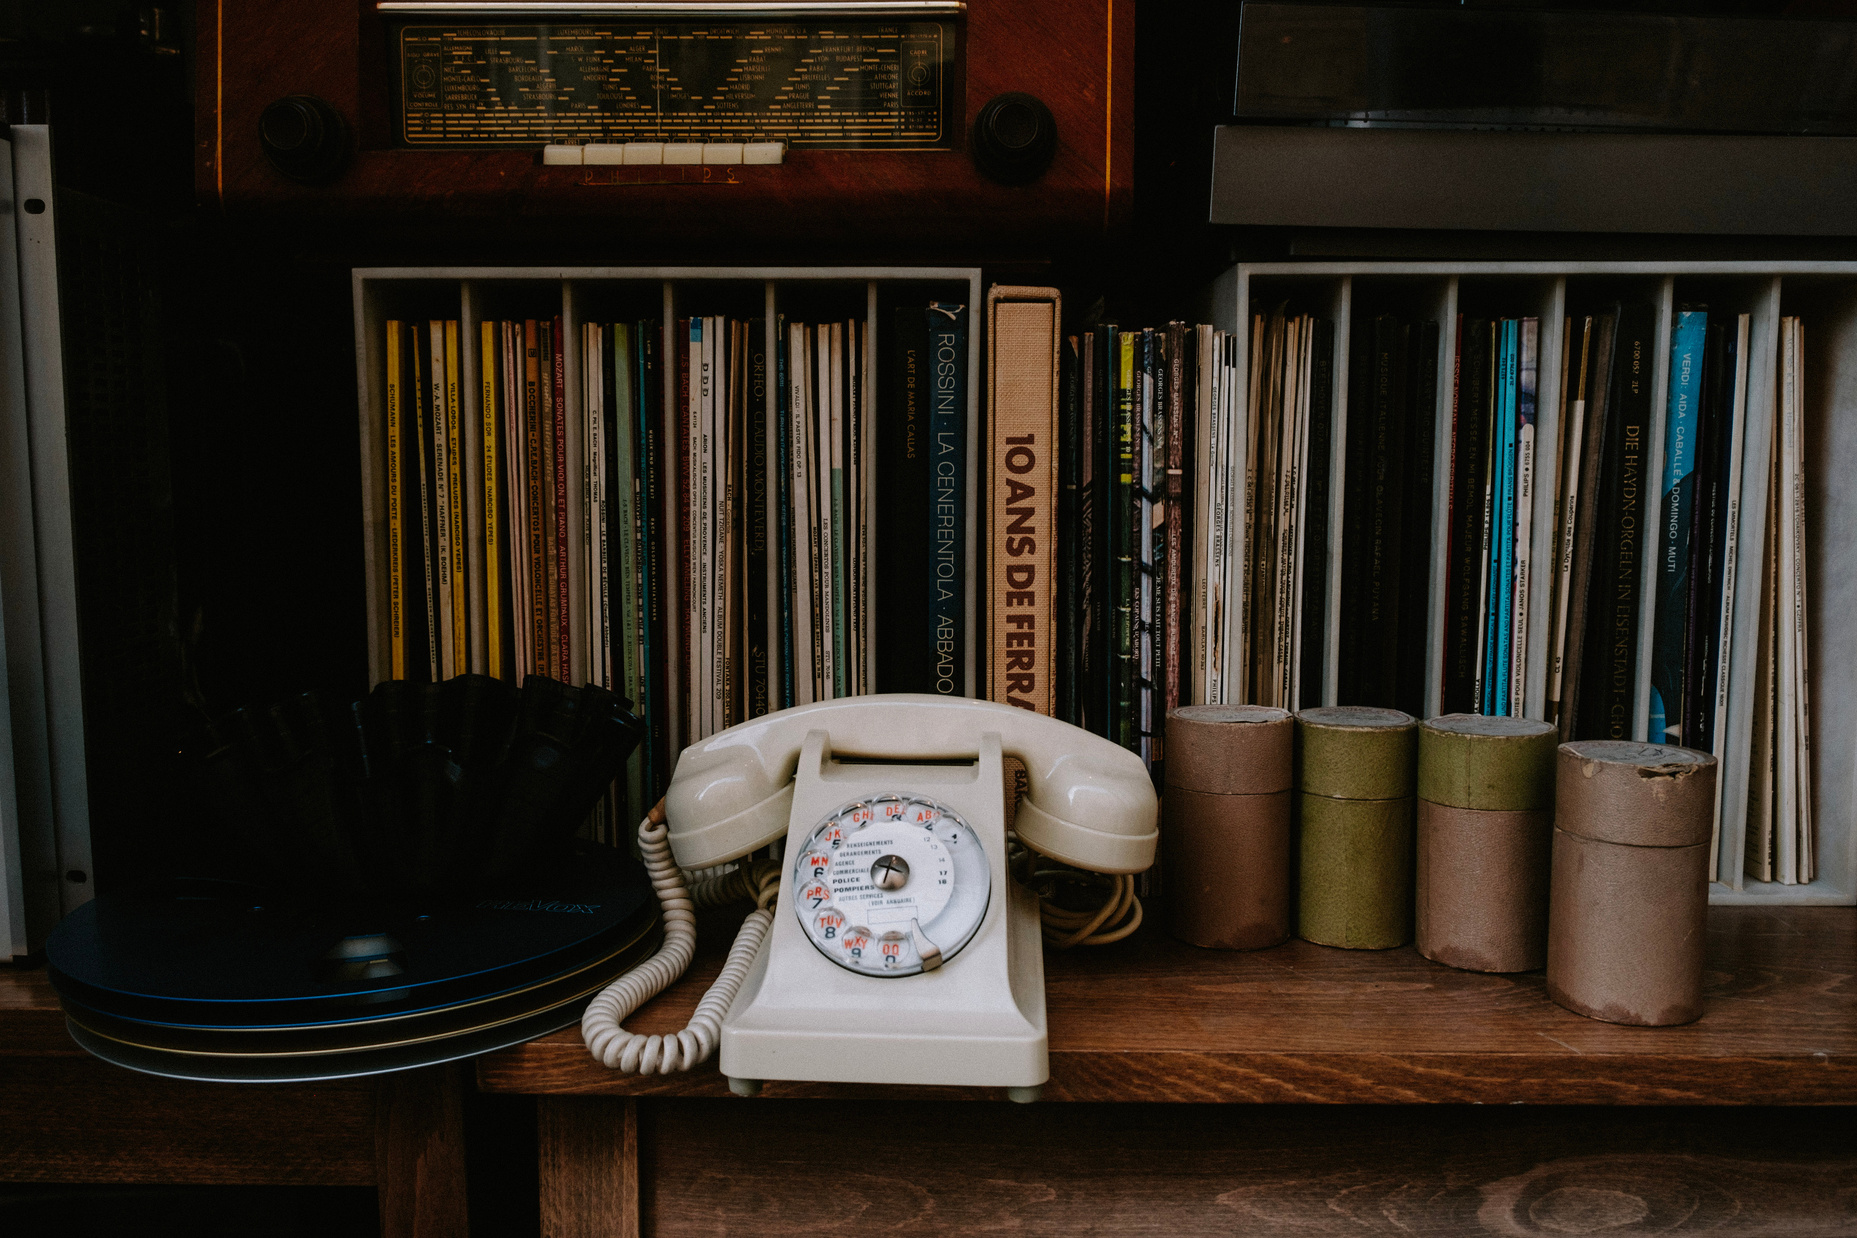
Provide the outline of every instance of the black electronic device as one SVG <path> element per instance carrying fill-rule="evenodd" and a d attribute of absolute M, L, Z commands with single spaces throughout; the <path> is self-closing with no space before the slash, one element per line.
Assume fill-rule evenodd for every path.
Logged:
<path fill-rule="evenodd" d="M 1857 22 L 1682 14 L 1610 5 L 1585 9 L 1528 4 L 1496 7 L 1271 3 L 1242 5 L 1233 116 L 1245 122 L 1732 134 L 1857 134 L 1857 80 L 1849 70 L 1857 50 Z"/>
<path fill-rule="evenodd" d="M 504 1047 L 576 1023 L 592 995 L 645 957 L 657 945 L 657 906 L 644 868 L 625 852 L 582 844 L 538 874 L 466 897 L 318 899 L 241 882 L 179 881 L 144 893 L 100 896 L 61 923 L 46 942 L 48 975 L 61 997 L 71 1034 L 84 1048 L 110 1062 L 147 1073 L 199 1080 L 285 1081 L 345 1077 L 432 1064 Z"/>

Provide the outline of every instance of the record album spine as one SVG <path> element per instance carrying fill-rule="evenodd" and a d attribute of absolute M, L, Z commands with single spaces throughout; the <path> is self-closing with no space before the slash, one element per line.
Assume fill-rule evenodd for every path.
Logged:
<path fill-rule="evenodd" d="M 927 308 L 931 372 L 929 403 L 932 505 L 930 528 L 930 558 L 933 574 L 929 613 L 934 645 L 933 691 L 939 695 L 963 696 L 965 680 L 966 496 L 970 480 L 966 475 L 967 441 L 968 306 L 934 301 Z"/>

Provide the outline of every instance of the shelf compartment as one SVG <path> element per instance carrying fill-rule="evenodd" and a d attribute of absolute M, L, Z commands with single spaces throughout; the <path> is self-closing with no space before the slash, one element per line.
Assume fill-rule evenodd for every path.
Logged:
<path fill-rule="evenodd" d="M 1553 532 L 1561 481 L 1550 446 L 1559 435 L 1562 336 L 1566 323 L 1618 301 L 1649 302 L 1656 312 L 1643 512 L 1650 531 L 1658 527 L 1673 315 L 1678 303 L 1707 301 L 1713 310 L 1750 314 L 1749 406 L 1743 501 L 1737 522 L 1741 564 L 1734 599 L 1728 752 L 1723 769 L 1723 850 L 1710 898 L 1729 903 L 1857 905 L 1857 740 L 1857 659 L 1825 660 L 1857 639 L 1857 563 L 1839 538 L 1857 519 L 1857 339 L 1857 263 L 1798 261 L 1748 262 L 1332 262 L 1239 264 L 1209 286 L 1213 322 L 1244 335 L 1251 315 L 1287 295 L 1337 314 L 1336 469 L 1345 453 L 1345 368 L 1351 319 L 1370 317 L 1376 306 L 1431 286 L 1447 322 L 1463 314 L 1541 316 L 1537 481 L 1531 556 L 1550 572 L 1554 564 Z M 1807 541 L 1816 875 L 1811 883 L 1788 886 L 1743 879 L 1737 859 L 1745 837 L 1746 759 L 1751 732 L 1752 663 L 1738 653 L 1753 647 L 1758 616 L 1748 562 L 1765 544 L 1765 443 L 1774 415 L 1778 318 L 1783 311 L 1806 319 Z M 1526 713 L 1541 717 L 1549 668 L 1555 580 L 1539 576 L 1531 592 Z M 1643 544 L 1642 591 L 1632 736 L 1642 739 L 1648 720 L 1651 633 L 1655 617 L 1655 532 Z M 1427 714 L 1438 710 L 1438 661 L 1443 636 L 1441 546 L 1449 531 L 1434 487 L 1433 596 L 1427 634 Z M 1448 478 L 1452 347 L 1440 349 L 1438 478 Z M 1327 702 L 1334 701 L 1339 563 L 1331 583 Z M 1340 528 L 1340 493 L 1337 489 L 1333 528 Z"/>

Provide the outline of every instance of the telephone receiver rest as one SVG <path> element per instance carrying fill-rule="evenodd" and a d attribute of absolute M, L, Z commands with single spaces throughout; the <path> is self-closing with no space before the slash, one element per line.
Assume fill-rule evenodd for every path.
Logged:
<path fill-rule="evenodd" d="M 703 868 L 735 860 L 786 835 L 792 803 L 793 779 L 808 732 L 823 731 L 833 754 L 907 762 L 977 758 L 981 734 L 997 733 L 1004 752 L 1025 764 L 1029 785 L 1014 822 L 1017 834 L 1029 847 L 1056 860 L 1101 873 L 1140 873 L 1152 864 L 1158 836 L 1156 795 L 1146 767 L 1136 754 L 1068 723 L 998 703 L 921 694 L 880 694 L 819 702 L 773 713 L 733 726 L 683 750 L 665 798 L 670 845 L 680 867 Z"/>

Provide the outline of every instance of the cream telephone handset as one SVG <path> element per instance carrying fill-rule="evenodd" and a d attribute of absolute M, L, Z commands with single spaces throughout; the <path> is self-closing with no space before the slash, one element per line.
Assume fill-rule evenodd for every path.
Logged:
<path fill-rule="evenodd" d="M 752 1092 L 763 1079 L 1006 1086 L 1015 1098 L 1031 1099 L 1048 1076 L 1038 897 L 1008 875 L 1003 758 L 1019 758 L 1029 781 L 1014 822 L 1017 839 L 1034 852 L 1095 873 L 1132 874 L 1151 865 L 1157 838 L 1157 802 L 1147 770 L 1137 755 L 1074 726 L 1008 706 L 960 698 L 897 694 L 838 699 L 781 711 L 725 730 L 683 751 L 662 809 L 640 827 L 640 841 L 665 910 L 666 941 L 657 955 L 596 998 L 582 1023 L 589 1049 L 608 1066 L 648 1073 L 690 1068 L 721 1047 L 720 1068 L 737 1091 Z M 751 896 L 757 900 L 722 972 L 684 1032 L 663 1038 L 624 1032 L 622 1019 L 683 972 L 694 946 L 693 907 Z M 746 866 L 687 889 L 680 869 L 708 869 L 735 860 Z M 748 860 L 752 853 L 785 839 L 780 860 Z"/>

